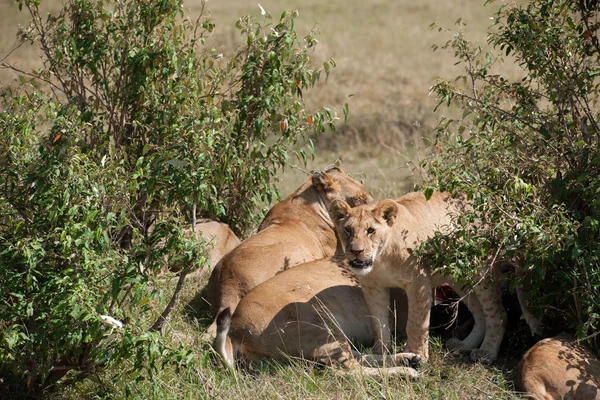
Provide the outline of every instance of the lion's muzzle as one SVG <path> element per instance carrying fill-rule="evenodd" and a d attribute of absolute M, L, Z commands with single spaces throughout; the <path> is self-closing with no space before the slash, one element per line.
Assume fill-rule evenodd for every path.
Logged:
<path fill-rule="evenodd" d="M 350 263 L 351 267 L 355 268 L 356 269 L 368 269 L 372 267 L 373 263 L 372 259 L 363 260 L 355 259 L 356 260 L 351 260 Z"/>

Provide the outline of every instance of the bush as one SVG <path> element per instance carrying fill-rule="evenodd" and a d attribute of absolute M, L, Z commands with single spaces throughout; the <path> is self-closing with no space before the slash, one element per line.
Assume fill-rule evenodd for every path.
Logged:
<path fill-rule="evenodd" d="M 150 1 L 124 0 L 68 0 L 58 14 L 42 19 L 37 0 L 18 0 L 32 16 L 31 24 L 20 33 L 22 39 L 40 47 L 45 67 L 38 71 L 22 72 L 21 85 L 2 91 L 0 164 L 0 293 L 0 395 L 36 395 L 68 373 L 71 380 L 81 379 L 99 367 L 113 365 L 125 359 L 134 359 L 132 378 L 142 371 L 151 372 L 168 363 L 183 367 L 194 361 L 189 350 L 169 347 L 149 326 L 158 315 L 149 305 L 165 296 L 163 290 L 150 282 L 153 275 L 166 263 L 180 262 L 188 271 L 204 264 L 203 247 L 181 229 L 194 224 L 196 214 L 229 222 L 239 234 L 247 231 L 261 216 L 260 206 L 277 195 L 272 180 L 288 160 L 287 150 L 301 138 L 333 126 L 336 117 L 326 108 L 311 115 L 305 111 L 301 93 L 317 81 L 321 72 L 312 65 L 308 53 L 316 43 L 313 31 L 301 40 L 294 30 L 295 13 L 285 13 L 275 23 L 267 13 L 264 24 L 244 16 L 237 25 L 246 42 L 229 61 L 204 44 L 215 26 L 202 16 L 196 22 L 184 17 L 179 0 Z"/>
<path fill-rule="evenodd" d="M 531 294 L 530 303 L 562 328 L 576 329 L 581 337 L 597 332 L 600 326 L 600 240 L 600 157 L 597 101 L 600 70 L 598 36 L 598 2 L 533 0 L 526 4 L 500 7 L 487 40 L 494 50 L 512 56 L 527 74 L 521 80 L 511 80 L 493 72 L 502 58 L 492 51 L 484 52 L 478 44 L 467 41 L 461 31 L 443 47 L 454 50 L 459 63 L 465 66 L 465 73 L 452 82 L 438 81 L 433 89 L 442 104 L 456 104 L 463 113 L 459 120 L 445 119 L 440 125 L 436 153 L 423 163 L 430 175 L 426 193 L 434 189 L 466 193 L 475 206 L 473 212 L 458 221 L 459 229 L 451 235 L 435 237 L 425 256 L 437 268 L 444 269 L 463 279 L 490 257 L 507 258 L 517 256 L 526 260 L 524 285 Z"/>

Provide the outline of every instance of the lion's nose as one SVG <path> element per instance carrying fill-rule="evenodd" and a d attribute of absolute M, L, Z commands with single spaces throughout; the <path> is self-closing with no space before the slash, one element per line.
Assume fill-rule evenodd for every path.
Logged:
<path fill-rule="evenodd" d="M 356 256 L 360 255 L 363 251 L 363 249 L 351 249 L 351 253 L 355 255 Z"/>

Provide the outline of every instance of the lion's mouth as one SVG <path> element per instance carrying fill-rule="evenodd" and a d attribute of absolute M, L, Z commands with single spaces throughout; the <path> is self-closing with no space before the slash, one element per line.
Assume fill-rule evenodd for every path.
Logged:
<path fill-rule="evenodd" d="M 370 268 L 373 264 L 373 263 L 371 259 L 367 260 L 360 260 L 357 259 L 350 261 L 350 265 L 354 268 L 359 269 L 365 269 Z"/>

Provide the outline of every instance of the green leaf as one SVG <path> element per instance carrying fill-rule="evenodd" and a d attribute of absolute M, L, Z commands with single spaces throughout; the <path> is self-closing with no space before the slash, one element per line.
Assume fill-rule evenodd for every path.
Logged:
<path fill-rule="evenodd" d="M 328 62 L 324 62 L 323 65 L 325 72 L 326 76 L 326 80 L 328 79 L 330 71 L 331 66 L 330 65 Z"/>
<path fill-rule="evenodd" d="M 173 166 L 177 168 L 182 168 L 188 165 L 188 161 L 184 160 L 172 159 L 167 161 L 168 164 Z"/>
<path fill-rule="evenodd" d="M 432 196 L 434 192 L 434 189 L 430 187 L 428 187 L 424 189 L 424 195 L 427 201 L 428 200 L 432 197 Z"/>

